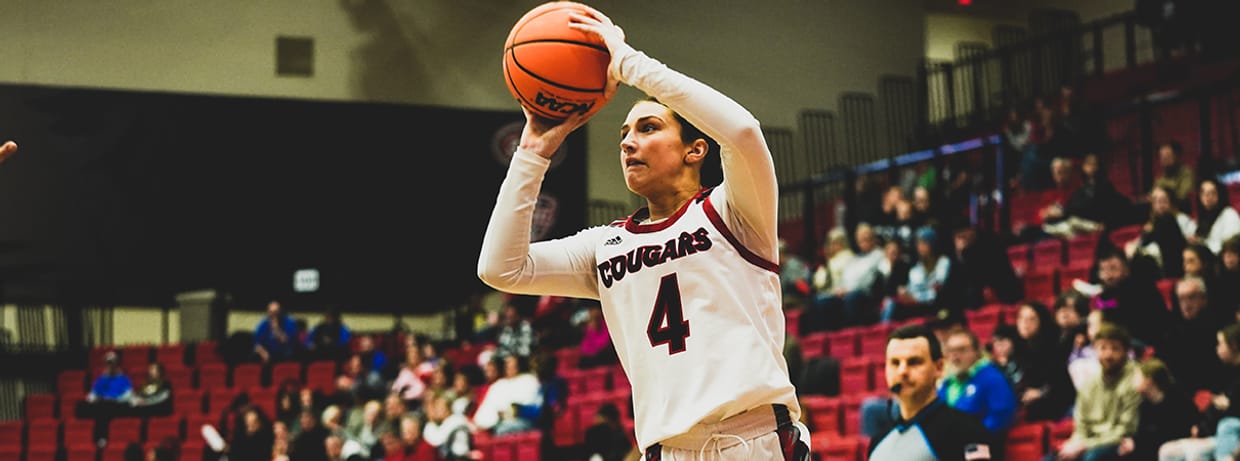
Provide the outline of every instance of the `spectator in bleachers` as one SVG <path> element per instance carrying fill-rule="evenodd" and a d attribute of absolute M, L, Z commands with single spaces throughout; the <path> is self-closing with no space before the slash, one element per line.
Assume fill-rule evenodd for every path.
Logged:
<path fill-rule="evenodd" d="M 325 439 L 329 434 L 329 430 L 322 425 L 319 414 L 309 410 L 303 410 L 299 418 L 299 427 L 293 432 L 289 445 L 289 456 L 291 460 L 303 461 L 322 461 L 326 459 Z"/>
<path fill-rule="evenodd" d="M 530 371 L 528 358 L 517 355 L 508 355 L 502 359 L 504 366 L 504 376 L 492 383 L 481 401 L 472 420 L 478 428 L 490 431 L 495 435 L 531 430 L 535 428 L 534 421 L 522 417 L 516 412 L 517 405 L 532 405 L 538 403 L 540 398 L 540 383 L 538 377 Z"/>
<path fill-rule="evenodd" d="M 422 432 L 424 440 L 435 449 L 440 461 L 462 461 L 468 459 L 473 447 L 473 436 L 471 424 L 467 415 L 468 407 L 468 402 L 458 400 L 449 400 L 446 395 L 439 395 L 431 398 L 427 403 L 427 422 Z"/>
<path fill-rule="evenodd" d="M 1223 244 L 1218 258 L 1219 262 L 1217 284 L 1219 288 L 1212 295 L 1217 302 L 1227 314 L 1237 314 L 1237 308 L 1240 304 L 1240 234 L 1226 240 Z"/>
<path fill-rule="evenodd" d="M 386 352 L 376 347 L 375 339 L 373 334 L 362 334 L 358 340 L 356 353 L 360 355 L 364 363 L 369 364 L 370 369 L 378 371 L 383 379 L 387 381 L 394 379 L 400 365 L 394 361 L 389 363 Z"/>
<path fill-rule="evenodd" d="M 919 185 L 913 189 L 912 198 L 911 202 L 913 207 L 913 227 L 918 229 L 925 226 L 938 230 L 942 224 L 944 219 L 941 208 L 931 188 Z"/>
<path fill-rule="evenodd" d="M 415 402 L 421 399 L 427 388 L 426 383 L 419 374 L 418 368 L 422 363 L 422 350 L 416 346 L 410 345 L 405 347 L 405 358 L 404 363 L 394 380 L 390 384 L 389 391 L 397 395 L 415 408 L 417 407 Z"/>
<path fill-rule="evenodd" d="M 1183 273 L 1181 278 L 1194 277 L 1201 278 L 1210 292 L 1214 292 L 1218 288 L 1219 266 L 1217 257 L 1208 247 L 1200 243 L 1189 243 L 1182 252 L 1182 259 Z M 1177 305 L 1175 297 L 1171 297 L 1171 310 L 1175 310 Z"/>
<path fill-rule="evenodd" d="M 1124 247 L 1129 258 L 1135 260 L 1142 257 L 1146 257 L 1154 261 L 1158 278 L 1177 278 L 1183 275 L 1182 251 L 1187 245 L 1187 237 L 1190 233 L 1191 219 L 1174 204 L 1169 190 L 1162 186 L 1155 186 L 1149 195 L 1150 207 L 1150 216 L 1142 227 L 1140 235 Z"/>
<path fill-rule="evenodd" d="M 1024 391 L 1023 383 L 1028 361 L 1032 358 L 1022 342 L 1018 341 L 1019 336 L 1016 327 L 1002 322 L 992 332 L 988 348 L 988 357 L 1003 374 L 1012 388 L 1014 394 L 1018 396 Z"/>
<path fill-rule="evenodd" d="M 1053 308 L 1054 320 L 1058 332 L 1057 343 L 1058 347 L 1056 357 L 1063 360 L 1078 347 L 1078 343 L 1083 343 L 1085 319 L 1090 310 L 1089 297 L 1073 289 L 1069 288 L 1056 296 Z"/>
<path fill-rule="evenodd" d="M 1070 238 L 1075 231 L 1073 225 L 1087 227 L 1091 226 L 1079 220 L 1073 220 L 1066 212 L 1067 201 L 1080 186 L 1072 159 L 1065 157 L 1055 157 L 1051 163 L 1051 170 L 1052 182 L 1050 187 L 1040 192 L 1041 201 L 1038 205 L 1036 216 L 1027 228 L 1021 231 L 1023 240 L 1034 241 L 1050 235 L 1062 238 Z"/>
<path fill-rule="evenodd" d="M 349 356 L 342 366 L 341 373 L 336 379 L 337 389 L 337 402 L 350 405 L 381 397 L 387 393 L 388 389 L 380 373 L 376 370 L 372 370 L 360 354 L 354 353 Z"/>
<path fill-rule="evenodd" d="M 77 405 L 76 412 L 79 417 L 90 418 L 97 418 L 105 421 L 112 417 L 127 414 L 129 410 L 134 388 L 129 377 L 120 366 L 118 354 L 114 351 L 106 351 L 103 360 L 104 367 L 100 373 L 94 380 L 91 387 L 84 400 Z"/>
<path fill-rule="evenodd" d="M 1117 454 L 1136 460 L 1154 460 L 1158 458 L 1159 447 L 1168 441 L 1188 437 L 1192 427 L 1201 417 L 1193 402 L 1191 395 L 1182 388 L 1164 363 L 1156 358 L 1151 358 L 1140 363 L 1138 369 L 1137 390 L 1141 396 L 1137 430 L 1135 434 L 1122 440 Z"/>
<path fill-rule="evenodd" d="M 882 196 L 881 207 L 881 213 L 877 216 L 877 220 L 873 222 L 861 221 L 875 228 L 881 228 L 893 225 L 897 222 L 897 216 L 899 203 L 905 200 L 904 192 L 903 188 L 898 185 L 888 185 Z"/>
<path fill-rule="evenodd" d="M 528 359 L 538 346 L 534 330 L 528 316 L 522 312 L 517 302 L 523 297 L 513 296 L 504 306 L 502 310 L 502 324 L 498 334 L 495 354 L 502 358 L 512 354 Z"/>
<path fill-rule="evenodd" d="M 1190 196 L 1196 185 L 1196 180 L 1193 166 L 1185 163 L 1183 157 L 1184 152 L 1181 144 L 1176 141 L 1167 141 L 1158 146 L 1158 159 L 1161 169 L 1160 175 L 1154 179 L 1153 188 L 1164 188 L 1168 193 L 1172 203 L 1177 210 L 1190 210 L 1193 204 L 1190 200 Z"/>
<path fill-rule="evenodd" d="M 439 395 L 444 395 L 451 399 L 455 398 L 456 394 L 453 388 L 454 376 L 456 371 L 454 366 L 450 362 L 442 361 L 438 365 L 433 368 L 427 380 L 427 389 L 422 399 L 424 403 L 429 400 L 432 396 Z"/>
<path fill-rule="evenodd" d="M 346 357 L 349 352 L 351 333 L 350 329 L 343 323 L 339 310 L 333 307 L 327 309 L 320 322 L 311 328 L 306 338 L 304 346 L 309 358 L 313 360 L 322 359 L 340 360 Z"/>
<path fill-rule="evenodd" d="M 849 264 L 855 255 L 851 249 L 846 231 L 843 227 L 834 227 L 828 232 L 823 246 L 825 261 L 815 269 L 812 280 L 814 292 L 819 293 L 833 292 L 837 286 L 842 284 L 844 268 Z"/>
<path fill-rule="evenodd" d="M 323 428 L 330 434 L 343 436 L 344 432 L 344 413 L 341 405 L 331 404 L 326 407 L 322 412 L 320 422 Z"/>
<path fill-rule="evenodd" d="M 1130 260 L 1120 251 L 1112 247 L 1104 247 L 1100 251 L 1097 263 L 1101 291 L 1091 300 L 1092 309 L 1111 311 L 1112 320 L 1124 327 L 1138 341 L 1140 346 L 1151 345 L 1157 346 L 1162 326 L 1166 324 L 1168 308 L 1151 275 L 1132 269 Z"/>
<path fill-rule="evenodd" d="M 1187 238 L 1190 243 L 1201 243 L 1205 245 L 1216 254 L 1220 253 L 1224 241 L 1240 233 L 1240 215 L 1231 204 L 1227 188 L 1214 178 L 1202 178 L 1197 187 L 1197 201 L 1194 218 L 1191 222 Z"/>
<path fill-rule="evenodd" d="M 976 309 L 988 302 L 984 291 L 988 288 L 999 301 L 1005 303 L 1014 303 L 1023 296 L 1024 288 L 1017 276 L 1007 253 L 992 233 L 978 229 L 966 220 L 957 220 L 952 224 L 953 250 L 950 254 L 950 265 L 947 278 L 936 298 L 939 307 L 948 311 L 950 317 L 959 318 L 963 316 L 963 309 Z"/>
<path fill-rule="evenodd" d="M 810 279 L 810 268 L 804 259 L 791 250 L 785 240 L 780 238 L 778 242 L 779 257 L 780 279 L 785 306 L 802 305 L 808 295 Z"/>
<path fill-rule="evenodd" d="M 1079 186 L 1067 199 L 1063 212 L 1069 221 L 1075 219 L 1080 221 L 1074 227 L 1071 222 L 1068 227 L 1074 230 L 1074 234 L 1092 232 L 1100 228 L 1111 229 L 1126 223 L 1130 216 L 1131 200 L 1118 191 L 1107 175 L 1106 170 L 1101 164 L 1100 156 L 1094 152 L 1084 154 L 1081 161 Z"/>
<path fill-rule="evenodd" d="M 1022 381 L 1017 396 L 1027 421 L 1056 421 L 1066 416 L 1076 395 L 1063 351 L 1060 346 L 1060 333 L 1049 309 L 1035 301 L 1025 301 L 1018 307 L 1015 329 L 1020 349 L 1028 354 Z"/>
<path fill-rule="evenodd" d="M 412 402 L 412 404 L 418 405 L 419 411 L 410 407 L 410 403 L 404 399 L 397 393 L 391 393 L 383 400 L 383 414 L 381 418 L 376 432 L 381 435 L 386 432 L 390 432 L 399 434 L 400 430 L 400 420 L 407 415 L 420 411 L 422 401 L 420 399 Z"/>
<path fill-rule="evenodd" d="M 167 415 L 172 413 L 172 395 L 173 391 L 171 383 L 165 377 L 163 364 L 153 362 L 148 365 L 145 378 L 141 386 L 137 387 L 130 402 L 134 409 L 134 415 L 147 416 Z"/>
<path fill-rule="evenodd" d="M 624 461 L 632 450 L 632 445 L 621 420 L 620 409 L 612 402 L 603 402 L 595 412 L 594 418 L 585 431 L 585 454 L 587 461 Z"/>
<path fill-rule="evenodd" d="M 408 461 L 439 461 L 437 453 L 435 449 L 431 444 L 427 442 L 423 436 L 424 419 L 421 414 L 410 414 L 402 418 L 400 426 L 400 436 L 406 447 L 404 454 L 403 460 Z"/>
<path fill-rule="evenodd" d="M 813 301 L 801 316 L 801 330 L 802 334 L 872 323 L 878 319 L 876 295 L 881 286 L 881 277 L 879 266 L 886 256 L 871 225 L 863 223 L 858 225 L 855 231 L 857 253 L 843 269 L 840 279 L 830 292 L 816 293 Z"/>
<path fill-rule="evenodd" d="M 295 320 L 285 311 L 279 301 L 270 301 L 267 307 L 267 314 L 256 328 L 254 335 L 255 344 L 254 351 L 263 363 L 270 363 L 284 361 L 291 359 L 298 353 L 300 333 Z"/>
<path fill-rule="evenodd" d="M 356 405 L 349 410 L 345 423 L 343 436 L 345 440 L 352 441 L 358 444 L 362 454 L 369 456 L 372 450 L 379 442 L 379 433 L 383 407 L 382 401 L 375 399 L 367 401 L 360 405 Z"/>
<path fill-rule="evenodd" d="M 293 426 L 301 411 L 301 404 L 302 384 L 298 379 L 289 378 L 280 383 L 276 393 L 276 406 L 274 420 L 282 422 L 287 426 Z"/>
<path fill-rule="evenodd" d="M 1037 146 L 1034 142 L 1034 123 L 1022 109 L 1014 105 L 1008 108 L 1001 131 L 1002 131 L 1006 156 L 1009 166 L 1008 171 L 1015 173 L 1019 172 L 1018 182 L 1011 184 L 1023 190 L 1030 191 L 1042 190 L 1049 182 L 1049 164 L 1044 162 L 1038 155 Z M 1013 179 L 1017 175 L 1012 175 L 1009 180 Z"/>
<path fill-rule="evenodd" d="M 993 435 L 1002 436 L 1014 424 L 1017 407 L 1017 401 L 1011 385 L 1000 368 L 984 355 L 982 346 L 974 333 L 966 329 L 958 329 L 947 333 L 943 346 L 944 354 L 951 366 L 952 373 L 946 373 L 938 388 L 939 397 L 948 405 L 977 417 Z"/>
<path fill-rule="evenodd" d="M 568 400 L 569 390 L 568 381 L 558 374 L 559 364 L 557 356 L 553 353 L 544 351 L 533 356 L 531 365 L 539 383 L 538 398 L 533 402 L 516 405 L 516 412 L 518 417 L 532 422 L 534 429 L 542 431 L 542 441 L 543 453 L 552 453 L 555 449 L 552 436 L 557 419 L 568 410 Z"/>
<path fill-rule="evenodd" d="M 471 363 L 463 365 L 455 374 L 453 380 L 452 389 L 454 398 L 449 403 L 449 408 L 454 408 L 458 405 L 463 405 L 466 411 L 466 416 L 471 416 L 479 401 L 478 396 L 478 388 L 485 383 L 485 378 L 481 367 Z"/>
<path fill-rule="evenodd" d="M 1232 405 L 1232 399 L 1240 399 L 1240 324 L 1232 323 L 1220 329 L 1216 334 L 1216 355 L 1225 367 L 1223 372 L 1216 377 L 1210 386 L 1211 396 L 1201 420 L 1192 428 L 1191 437 L 1169 441 L 1159 448 L 1159 460 L 1185 460 L 1204 459 L 1225 460 L 1234 459 L 1240 447 L 1240 404 Z"/>
<path fill-rule="evenodd" d="M 897 321 L 913 317 L 935 314 L 938 291 L 946 282 L 950 267 L 950 259 L 939 251 L 937 234 L 932 227 L 924 226 L 916 233 L 916 248 L 917 260 L 908 268 L 904 284 L 897 287 L 894 295 L 883 299 L 882 318 L 884 322 Z"/>
<path fill-rule="evenodd" d="M 887 243 L 895 243 L 904 255 L 911 255 L 915 229 L 914 214 L 912 203 L 904 198 L 897 200 L 894 206 L 895 211 L 891 222 L 883 225 L 875 225 L 871 227 L 880 241 Z"/>
<path fill-rule="evenodd" d="M 878 265 L 879 278 L 875 296 L 879 299 L 880 313 L 880 319 L 883 312 L 881 308 L 887 299 L 894 299 L 899 293 L 899 289 L 908 285 L 909 272 L 913 265 L 915 253 L 906 253 L 899 241 L 889 240 L 883 244 L 884 259 Z"/>
<path fill-rule="evenodd" d="M 262 411 L 254 407 L 247 407 L 243 412 L 242 424 L 236 425 L 241 427 L 234 427 L 233 434 L 225 448 L 225 452 L 229 460 L 264 460 L 271 459 L 275 439 L 270 423 Z"/>
<path fill-rule="evenodd" d="M 1073 409 L 1073 433 L 1057 451 L 1047 455 L 1047 461 L 1119 459 L 1118 453 L 1121 443 L 1125 438 L 1134 436 L 1137 430 L 1141 397 L 1137 390 L 1138 374 L 1136 362 L 1128 358 L 1131 348 L 1131 338 L 1123 327 L 1112 324 L 1102 324 L 1093 339 L 1098 355 L 1098 360 L 1101 372 L 1087 383 L 1078 395 Z"/>
<path fill-rule="evenodd" d="M 1208 286 L 1201 277 L 1189 276 L 1178 281 L 1175 286 L 1176 307 L 1167 323 L 1161 326 L 1165 337 L 1155 352 L 1178 378 L 1180 384 L 1188 393 L 1207 388 L 1211 379 L 1222 372 L 1223 365 L 1213 352 L 1216 346 L 1214 335 L 1220 326 L 1229 323 L 1228 316 L 1222 315 L 1222 308 L 1211 302 Z"/>
<path fill-rule="evenodd" d="M 470 414 L 471 420 L 477 412 L 478 408 L 493 384 L 503 377 L 504 360 L 492 356 L 481 365 L 483 378 L 482 383 L 475 387 L 475 405 Z"/>
<path fill-rule="evenodd" d="M 607 366 L 617 363 L 618 357 L 605 322 L 602 312 L 601 305 L 595 302 L 586 304 L 586 317 L 580 327 L 582 332 L 577 367 L 583 369 L 593 368 L 599 366 Z"/>

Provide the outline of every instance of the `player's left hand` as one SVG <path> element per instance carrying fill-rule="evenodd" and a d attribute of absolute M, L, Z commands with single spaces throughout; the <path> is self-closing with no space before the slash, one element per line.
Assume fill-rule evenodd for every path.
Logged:
<path fill-rule="evenodd" d="M 0 163 L 2 163 L 10 157 L 17 152 L 18 147 L 17 144 L 12 141 L 8 141 L 1 145 L 0 146 Z"/>

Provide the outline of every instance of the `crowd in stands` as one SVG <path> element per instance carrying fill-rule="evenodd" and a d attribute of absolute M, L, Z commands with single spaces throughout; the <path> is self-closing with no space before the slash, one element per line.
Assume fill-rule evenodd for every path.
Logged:
<path fill-rule="evenodd" d="M 789 249 L 783 257 L 786 312 L 796 321 L 796 339 L 917 321 L 935 326 L 947 365 L 938 390 L 944 402 L 977 416 L 1001 441 L 1020 426 L 1042 424 L 1068 428 L 1051 444 L 1047 459 L 1234 459 L 1240 446 L 1240 407 L 1230 405 L 1240 389 L 1240 310 L 1240 218 L 1221 179 L 1196 168 L 1177 141 L 1169 139 L 1157 145 L 1157 171 L 1151 188 L 1140 196 L 1121 193 L 1110 181 L 1100 153 L 1107 145 L 1093 114 L 1075 102 L 1071 88 L 1065 87 L 1057 98 L 1036 100 L 1030 114 L 1014 109 L 1000 131 L 1012 164 L 1020 165 L 1007 180 L 1013 202 L 1030 205 L 1022 210 L 1013 205 L 1010 235 L 998 232 L 949 208 L 951 190 L 942 176 L 926 178 L 926 167 L 911 167 L 881 193 L 858 197 L 855 205 L 873 208 L 847 212 L 858 218 L 828 230 L 813 260 Z M 880 437 L 893 422 L 895 401 L 880 391 L 861 402 L 859 413 L 862 437 Z M 994 326 L 969 324 L 981 309 L 997 307 L 1008 313 Z M 1068 274 L 1043 291 L 1029 281 L 1039 274 Z M 806 374 L 799 392 L 836 396 L 840 389 L 803 386 L 814 381 Z M 1037 247 L 1056 248 L 1053 260 L 1033 263 Z M 1086 256 L 1067 257 L 1067 247 L 1083 241 Z M 839 367 L 847 358 L 825 356 Z"/>

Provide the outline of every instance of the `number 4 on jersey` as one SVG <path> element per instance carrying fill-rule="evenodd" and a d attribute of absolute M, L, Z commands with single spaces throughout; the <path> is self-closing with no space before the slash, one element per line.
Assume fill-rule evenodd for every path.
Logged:
<path fill-rule="evenodd" d="M 689 323 L 684 320 L 681 297 L 675 273 L 664 276 L 661 280 L 651 318 L 646 332 L 653 348 L 667 343 L 669 355 L 685 351 L 687 346 L 685 340 L 690 334 Z"/>

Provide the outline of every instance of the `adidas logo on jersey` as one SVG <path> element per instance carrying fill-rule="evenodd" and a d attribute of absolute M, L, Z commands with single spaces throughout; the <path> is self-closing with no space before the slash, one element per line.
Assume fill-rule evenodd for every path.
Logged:
<path fill-rule="evenodd" d="M 617 235 L 613 237 L 606 240 L 604 244 L 606 246 L 608 246 L 619 245 L 622 241 L 621 237 Z"/>

